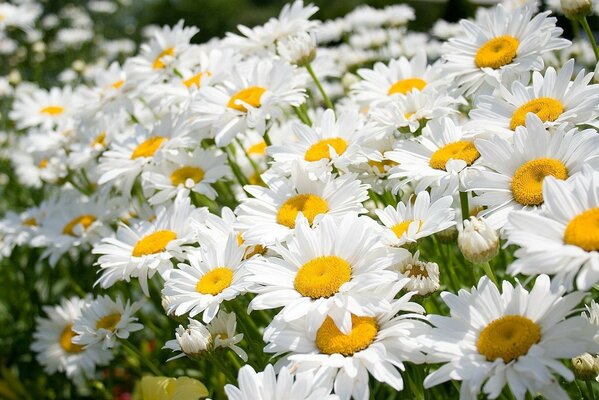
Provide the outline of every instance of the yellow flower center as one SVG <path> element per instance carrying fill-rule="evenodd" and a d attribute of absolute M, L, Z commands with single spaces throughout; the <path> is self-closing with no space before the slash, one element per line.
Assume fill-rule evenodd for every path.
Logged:
<path fill-rule="evenodd" d="M 38 167 L 41 169 L 45 169 L 48 165 L 49 161 L 47 159 L 43 159 L 38 163 Z"/>
<path fill-rule="evenodd" d="M 327 317 L 317 332 L 316 339 L 316 344 L 321 353 L 328 354 L 341 354 L 345 356 L 351 356 L 356 353 L 369 347 L 375 339 L 378 332 L 378 325 L 376 319 L 371 317 L 359 317 L 352 314 L 352 329 L 350 333 L 346 335 L 341 332 L 330 317 Z"/>
<path fill-rule="evenodd" d="M 220 293 L 231 285 L 233 278 L 233 271 L 226 267 L 219 267 L 210 271 L 200 278 L 196 285 L 196 291 L 202 294 L 216 295 Z"/>
<path fill-rule="evenodd" d="M 286 200 L 279 209 L 277 215 L 277 222 L 282 225 L 286 226 L 290 228 L 295 228 L 295 223 L 298 213 L 301 212 L 311 225 L 315 217 L 320 214 L 326 213 L 329 209 L 327 202 L 319 196 L 312 194 L 300 194 Z"/>
<path fill-rule="evenodd" d="M 564 235 L 564 243 L 577 246 L 587 251 L 599 251 L 599 207 L 595 207 L 581 213 L 572 219 L 567 226 Z"/>
<path fill-rule="evenodd" d="M 302 296 L 309 297 L 313 299 L 326 298 L 336 294 L 341 286 L 350 280 L 352 271 L 350 264 L 346 261 L 336 256 L 322 256 L 311 260 L 303 265 L 297 272 L 294 282 L 294 287 Z"/>
<path fill-rule="evenodd" d="M 140 157 L 152 157 L 158 149 L 162 143 L 167 139 L 161 136 L 155 136 L 146 140 L 138 145 L 133 151 L 131 155 L 131 160 L 136 159 Z"/>
<path fill-rule="evenodd" d="M 330 159 L 330 146 L 334 149 L 336 154 L 339 155 L 343 154 L 346 150 L 348 145 L 344 139 L 339 137 L 334 137 L 336 138 L 324 139 L 319 141 L 312 145 L 306 152 L 304 157 L 305 161 L 313 162 L 318 161 L 322 159 Z"/>
<path fill-rule="evenodd" d="M 394 166 L 398 165 L 398 163 L 391 160 L 383 160 L 381 161 L 369 160 L 367 164 L 378 169 L 379 173 L 383 174 L 384 173 Z"/>
<path fill-rule="evenodd" d="M 88 229 L 90 225 L 96 221 L 96 216 L 89 214 L 84 214 L 74 218 L 65 225 L 63 229 L 63 234 L 75 237 L 76 235 L 74 229 L 77 225 L 81 225 L 85 231 Z"/>
<path fill-rule="evenodd" d="M 24 224 L 22 225 L 33 227 L 38 226 L 37 220 L 33 217 L 32 217 L 25 219 L 22 223 Z"/>
<path fill-rule="evenodd" d="M 208 76 L 208 77 L 212 75 L 210 72 L 206 71 L 207 72 L 200 72 L 185 80 L 183 80 L 183 84 L 188 88 L 190 88 L 194 86 L 198 88 L 201 86 L 201 80 L 204 76 Z"/>
<path fill-rule="evenodd" d="M 519 315 L 507 315 L 492 321 L 482 330 L 476 344 L 479 352 L 486 357 L 488 361 L 493 361 L 501 357 L 506 364 L 526 354 L 532 345 L 540 341 L 541 337 L 541 331 L 540 326 L 529 319 Z"/>
<path fill-rule="evenodd" d="M 387 94 L 390 95 L 398 93 L 401 94 L 406 94 L 410 92 L 415 89 L 421 90 L 425 87 L 427 83 L 423 79 L 419 78 L 408 78 L 406 79 L 402 79 L 395 82 L 389 89 Z"/>
<path fill-rule="evenodd" d="M 246 250 L 244 255 L 244 259 L 248 259 L 258 254 L 263 254 L 266 252 L 266 248 L 264 246 L 257 244 L 259 245 L 249 246 Z M 241 233 L 237 233 L 237 240 L 238 246 L 242 246 L 245 242 Z"/>
<path fill-rule="evenodd" d="M 175 232 L 168 230 L 159 230 L 147 235 L 138 241 L 133 248 L 132 255 L 138 257 L 159 253 L 165 251 L 166 247 L 171 241 L 176 239 L 177 237 Z"/>
<path fill-rule="evenodd" d="M 174 54 L 175 48 L 173 47 L 169 47 L 161 52 L 155 59 L 152 66 L 155 69 L 162 69 L 166 66 L 165 65 L 163 58 L 166 56 L 171 56 L 171 58 Z"/>
<path fill-rule="evenodd" d="M 112 88 L 117 89 L 121 88 L 125 82 L 125 81 L 121 79 L 114 82 L 110 85 Z"/>
<path fill-rule="evenodd" d="M 266 153 L 266 149 L 267 145 L 264 141 L 262 141 L 252 145 L 247 149 L 247 153 L 251 155 L 252 154 L 259 155 L 263 155 Z"/>
<path fill-rule="evenodd" d="M 488 68 L 497 69 L 503 66 L 510 64 L 516 56 L 519 44 L 519 40 L 517 38 L 507 35 L 502 35 L 488 41 L 479 48 L 477 52 L 474 60 L 477 67 L 482 68 Z"/>
<path fill-rule="evenodd" d="M 401 238 L 402 235 L 407 232 L 409 227 L 412 222 L 415 222 L 412 220 L 405 220 L 398 224 L 394 225 L 391 229 L 395 234 L 397 238 Z M 419 225 L 418 230 L 419 231 L 422 225 L 422 221 L 419 221 Z"/>
<path fill-rule="evenodd" d="M 96 136 L 93 140 L 90 145 L 91 147 L 95 147 L 97 145 L 101 145 L 99 146 L 105 147 L 106 143 L 106 133 L 104 132 L 102 132 Z"/>
<path fill-rule="evenodd" d="M 116 327 L 121 320 L 121 314 L 117 313 L 113 313 L 105 316 L 98 320 L 96 324 L 96 328 L 97 330 L 101 329 L 105 329 L 109 331 L 114 332 L 116 329 Z"/>
<path fill-rule="evenodd" d="M 177 186 L 181 184 L 185 185 L 185 182 L 190 179 L 196 184 L 200 182 L 204 178 L 205 174 L 204 170 L 198 167 L 188 166 L 184 166 L 173 171 L 170 177 L 171 182 L 173 186 Z"/>
<path fill-rule="evenodd" d="M 539 205 L 543 203 L 543 197 L 542 189 L 544 177 L 552 176 L 557 179 L 564 180 L 568 178 L 568 171 L 566 167 L 560 160 L 548 158 L 539 158 L 527 162 L 522 165 L 516 170 L 512 179 L 511 186 L 514 199 L 519 203 L 523 205 Z"/>
<path fill-rule="evenodd" d="M 481 156 L 472 142 L 463 140 L 459 141 L 448 144 L 440 148 L 434 152 L 430 159 L 429 164 L 431 168 L 442 170 L 446 170 L 446 163 L 451 159 L 462 160 L 466 162 L 467 166 L 471 165 Z"/>
<path fill-rule="evenodd" d="M 558 100 L 548 97 L 540 97 L 529 101 L 518 108 L 513 115 L 510 122 L 510 129 L 514 130 L 519 126 L 524 126 L 527 113 L 534 113 L 544 122 L 549 121 L 551 122 L 556 120 L 564 111 L 563 104 Z"/>
<path fill-rule="evenodd" d="M 261 87 L 257 86 L 252 86 L 241 90 L 232 96 L 228 102 L 227 106 L 241 112 L 246 112 L 248 111 L 245 105 L 246 104 L 256 108 L 261 106 L 261 99 L 262 95 L 266 92 L 266 88 Z"/>
<path fill-rule="evenodd" d="M 60 115 L 64 113 L 64 107 L 60 106 L 49 106 L 42 108 L 39 113 L 46 114 L 51 116 L 55 116 Z"/>
<path fill-rule="evenodd" d="M 78 353 L 83 351 L 83 346 L 72 343 L 72 338 L 77 335 L 72 329 L 73 324 L 68 324 L 63 330 L 59 338 L 59 343 L 62 349 L 68 353 Z"/>

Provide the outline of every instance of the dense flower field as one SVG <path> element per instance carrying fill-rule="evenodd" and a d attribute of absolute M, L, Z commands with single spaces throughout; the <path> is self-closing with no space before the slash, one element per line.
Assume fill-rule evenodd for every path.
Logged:
<path fill-rule="evenodd" d="M 599 395 L 599 290 L 599 76 L 593 76 L 599 53 L 586 17 L 594 11 L 588 0 L 551 1 L 546 12 L 538 2 L 510 1 L 477 10 L 476 18 L 455 24 L 439 20 L 427 34 L 407 30 L 417 17 L 409 6 L 361 7 L 339 19 L 319 22 L 316 6 L 296 0 L 262 26 L 246 27 L 199 45 L 191 41 L 200 29 L 183 20 L 173 26 L 150 27 L 138 52 L 130 39 L 104 39 L 82 7 L 41 19 L 42 5 L 28 1 L 0 4 L 0 48 L 5 76 L 0 78 L 2 217 L 0 221 L 0 324 L 0 399 L 222 399 L 471 399 L 594 398 Z M 111 14 L 116 2 L 92 1 L 92 12 Z M 574 27 L 572 41 L 565 38 L 555 14 Z M 49 84 L 44 66 L 52 68 L 64 58 L 60 73 Z"/>

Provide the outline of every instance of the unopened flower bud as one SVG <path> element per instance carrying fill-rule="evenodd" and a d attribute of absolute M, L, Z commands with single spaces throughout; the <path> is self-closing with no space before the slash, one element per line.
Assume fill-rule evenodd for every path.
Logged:
<path fill-rule="evenodd" d="M 8 82 L 14 86 L 18 85 L 21 81 L 22 80 L 21 75 L 18 70 L 15 69 L 11 70 L 8 76 Z"/>
<path fill-rule="evenodd" d="M 277 53 L 286 61 L 294 65 L 304 66 L 313 61 L 316 56 L 316 42 L 313 36 L 307 33 L 302 33 L 280 40 L 277 45 Z"/>
<path fill-rule="evenodd" d="M 585 353 L 580 356 L 571 359 L 572 369 L 575 375 L 576 379 L 588 381 L 589 380 L 595 380 L 599 373 L 599 362 L 596 357 L 594 357 L 587 353 Z"/>
<path fill-rule="evenodd" d="M 588 15 L 592 12 L 592 4 L 591 0 L 560 0 L 561 7 L 564 15 L 570 19 L 577 20 Z"/>
<path fill-rule="evenodd" d="M 80 60 L 75 60 L 72 64 L 72 69 L 75 71 L 80 73 L 81 72 L 85 69 L 86 65 L 84 61 Z"/>
<path fill-rule="evenodd" d="M 176 344 L 170 341 L 165 344 L 169 348 L 174 349 L 178 348 L 189 357 L 199 357 L 206 351 L 207 351 L 212 341 L 212 337 L 206 326 L 205 326 L 200 322 L 193 319 L 189 319 L 189 324 L 187 328 L 184 328 L 181 324 L 176 330 L 175 336 Z"/>
<path fill-rule="evenodd" d="M 360 81 L 360 78 L 356 75 L 350 72 L 346 72 L 343 76 L 341 81 L 344 89 L 348 92 L 352 86 L 356 83 Z"/>
<path fill-rule="evenodd" d="M 489 226 L 483 218 L 470 217 L 470 220 L 464 220 L 464 225 L 463 229 L 458 236 L 458 245 L 465 258 L 475 264 L 488 262 L 497 255 L 499 248 L 499 239 L 497 233 L 493 228 Z"/>

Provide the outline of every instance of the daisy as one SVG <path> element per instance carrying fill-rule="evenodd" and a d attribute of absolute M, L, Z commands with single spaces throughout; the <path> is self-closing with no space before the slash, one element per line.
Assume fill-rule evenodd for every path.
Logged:
<path fill-rule="evenodd" d="M 472 199 L 473 205 L 487 207 L 477 215 L 484 217 L 493 228 L 498 229 L 504 226 L 511 211 L 521 209 L 531 210 L 543 204 L 544 198 L 542 189 L 544 178 L 550 176 L 563 181 L 582 169 L 583 165 L 589 164 L 599 168 L 599 137 L 594 130 L 579 131 L 575 129 L 568 131 L 562 126 L 552 133 L 547 132 L 541 120 L 534 113 L 529 113 L 526 118 L 526 127 L 518 127 L 512 141 L 497 136 L 489 140 L 483 139 L 476 140 L 476 148 L 481 155 L 479 169 L 470 171 L 465 178 L 465 187 L 477 195 Z"/>
<path fill-rule="evenodd" d="M 349 165 L 364 158 L 360 153 L 360 146 L 366 136 L 363 127 L 363 122 L 359 114 L 352 112 L 345 112 L 336 117 L 334 111 L 329 109 L 318 115 L 311 126 L 296 122 L 290 125 L 298 141 L 269 147 L 266 152 L 273 157 L 278 167 L 288 173 L 294 163 L 301 162 L 302 166 L 309 171 L 318 174 L 328 170 L 333 166 L 345 172 Z"/>
<path fill-rule="evenodd" d="M 530 292 L 519 284 L 514 287 L 507 281 L 503 281 L 502 292 L 485 276 L 480 280 L 477 287 L 470 291 L 462 290 L 456 295 L 445 291 L 441 296 L 450 310 L 450 316 L 430 315 L 429 320 L 434 326 L 425 343 L 431 361 L 446 363 L 424 379 L 424 387 L 428 388 L 450 380 L 462 380 L 460 397 L 466 399 L 476 399 L 481 391 L 489 398 L 498 398 L 506 383 L 517 400 L 524 399 L 527 392 L 534 396 L 538 393 L 550 399 L 564 399 L 569 397 L 559 384 L 554 372 L 569 382 L 574 379 L 574 374 L 558 360 L 580 355 L 585 352 L 597 353 L 599 346 L 593 339 L 597 329 L 581 316 L 569 316 L 585 295 L 579 291 L 565 296 L 563 288 L 551 290 L 549 277 L 540 274 Z"/>
<path fill-rule="evenodd" d="M 550 177 L 543 182 L 543 197 L 546 201 L 538 214 L 525 211 L 517 211 L 510 213 L 506 230 L 508 241 L 521 247 L 514 253 L 517 259 L 508 269 L 508 273 L 529 275 L 543 273 L 554 275 L 554 284 L 562 284 L 571 290 L 574 279 L 579 290 L 589 290 L 599 279 L 599 233 L 595 223 L 599 208 L 599 173 L 586 166 L 581 174 L 577 174 L 568 181 L 561 181 Z"/>
<path fill-rule="evenodd" d="M 397 247 L 401 246 L 407 243 L 414 243 L 419 239 L 426 237 L 455 225 L 455 212 L 452 206 L 453 200 L 453 196 L 444 196 L 432 202 L 430 195 L 426 190 L 418 193 L 412 202 L 413 196 L 405 203 L 399 201 L 396 207 L 390 205 L 382 210 L 378 209 L 374 211 L 386 228 L 383 233 L 382 240 L 385 244 Z"/>
<path fill-rule="evenodd" d="M 54 87 L 48 91 L 41 89 L 37 89 L 30 91 L 17 91 L 17 95 L 12 109 L 9 114 L 10 119 L 14 121 L 18 129 L 22 129 L 37 126 L 44 128 L 58 127 L 63 128 L 67 126 L 71 120 L 72 116 L 75 112 L 76 99 L 72 89 L 69 87 L 62 88 Z"/>
<path fill-rule="evenodd" d="M 473 126 L 509 135 L 513 134 L 516 127 L 525 125 L 527 113 L 534 113 L 539 117 L 546 127 L 555 127 L 566 122 L 570 127 L 592 123 L 599 114 L 596 105 L 599 100 L 599 85 L 588 85 L 593 76 L 592 72 L 585 75 L 584 70 L 579 72 L 573 82 L 570 81 L 574 68 L 574 60 L 570 59 L 562 68 L 558 74 L 553 67 L 549 67 L 543 75 L 537 71 L 533 72 L 531 86 L 524 86 L 519 80 L 513 83 L 510 90 L 501 85 L 498 92 L 495 96 L 480 96 L 477 101 L 477 106 L 470 114 Z"/>
<path fill-rule="evenodd" d="M 268 364 L 263 372 L 258 373 L 249 365 L 245 365 L 239 370 L 238 387 L 231 384 L 227 384 L 224 389 L 227 396 L 230 400 L 274 400 L 284 398 L 294 400 L 337 400 L 338 397 L 330 394 L 332 388 L 324 382 L 314 382 L 314 374 L 308 373 L 293 376 L 288 368 L 283 367 L 277 375 L 272 365 Z"/>
<path fill-rule="evenodd" d="M 410 255 L 406 257 L 398 264 L 394 264 L 392 268 L 399 272 L 403 276 L 407 277 L 409 280 L 404 287 L 404 290 L 414 292 L 422 297 L 438 290 L 440 286 L 439 275 L 439 267 L 437 263 L 419 260 L 420 252 L 416 251 L 414 255 Z"/>
<path fill-rule="evenodd" d="M 101 255 L 97 262 L 101 270 L 101 277 L 95 282 L 104 288 L 110 287 L 120 280 L 130 281 L 131 277 L 138 278 L 144 295 L 149 296 L 147 279 L 152 277 L 157 272 L 165 279 L 173 266 L 171 258 L 182 259 L 184 250 L 187 245 L 193 244 L 197 241 L 196 232 L 194 225 L 202 221 L 207 210 L 205 208 L 197 209 L 191 205 L 188 197 L 178 195 L 174 202 L 169 208 L 159 207 L 156 212 L 156 217 L 152 222 L 141 221 L 134 225 L 129 226 L 119 221 L 116 236 L 104 238 L 101 243 L 93 248 L 92 253 Z"/>
<path fill-rule="evenodd" d="M 86 117 L 93 117 L 99 113 L 113 117 L 117 114 L 124 111 L 130 113 L 134 110 L 131 98 L 138 87 L 127 79 L 127 69 L 119 65 L 118 62 L 113 62 L 107 68 L 97 71 L 93 78 L 95 86 L 83 92 L 81 97 L 85 99 L 82 111 Z"/>
<path fill-rule="evenodd" d="M 256 257 L 248 260 L 247 267 L 249 275 L 246 279 L 261 285 L 255 289 L 257 296 L 250 302 L 250 309 L 257 310 L 283 308 L 279 314 L 284 321 L 293 321 L 308 315 L 306 322 L 315 330 L 329 316 L 345 332 L 351 331 L 351 314 L 372 315 L 375 310 L 389 310 L 389 304 L 384 297 L 389 293 L 399 291 L 396 274 L 387 270 L 392 260 L 378 240 L 376 223 L 367 217 L 359 217 L 355 214 L 349 213 L 342 217 L 325 216 L 316 228 L 312 229 L 305 218 L 298 218 L 294 234 L 285 245 L 278 243 L 270 248 L 278 257 Z"/>
<path fill-rule="evenodd" d="M 173 198 L 181 191 L 187 193 L 192 192 L 204 195 L 211 199 L 215 199 L 217 194 L 211 185 L 230 174 L 230 170 L 226 162 L 226 155 L 221 152 L 196 148 L 192 153 L 182 150 L 174 151 L 170 154 L 166 154 L 164 158 L 160 163 L 145 170 L 142 175 L 142 186 L 150 204 L 161 204 Z"/>
<path fill-rule="evenodd" d="M 467 132 L 462 126 L 458 125 L 451 118 L 443 118 L 438 120 L 430 121 L 422 131 L 422 135 L 414 139 L 399 141 L 395 150 L 384 153 L 386 158 L 398 164 L 390 169 L 389 179 L 395 180 L 395 193 L 403 186 L 411 182 L 415 182 L 415 191 L 419 192 L 429 187 L 440 185 L 441 180 L 453 180 L 457 181 L 463 170 L 473 165 L 479 158 L 480 154 L 474 144 L 474 134 Z"/>
<path fill-rule="evenodd" d="M 2 238 L 2 245 L 0 248 L 0 255 L 8 258 L 15 246 L 43 247 L 46 243 L 46 238 L 40 234 L 40 225 L 49 213 L 52 213 L 54 204 L 49 201 L 43 201 L 39 207 L 32 207 L 21 213 L 16 213 L 12 211 L 8 211 L 0 221 L 0 235 Z"/>
<path fill-rule="evenodd" d="M 247 353 L 237 345 L 243 339 L 244 335 L 243 333 L 236 334 L 236 326 L 237 324 L 235 312 L 227 313 L 223 311 L 219 311 L 218 315 L 206 326 L 212 336 L 214 349 L 223 348 L 229 348 L 245 362 L 247 362 L 248 358 Z"/>
<path fill-rule="evenodd" d="M 288 323 L 279 318 L 275 318 L 265 331 L 264 338 L 268 343 L 264 351 L 275 353 L 288 353 L 285 358 L 287 365 L 298 373 L 311 372 L 315 374 L 316 379 L 333 380 L 335 394 L 342 400 L 354 399 L 365 400 L 369 398 L 369 374 L 378 381 L 387 384 L 397 391 L 401 391 L 404 385 L 403 380 L 398 370 L 405 370 L 405 361 L 417 364 L 424 362 L 425 358 L 419 338 L 429 330 L 429 325 L 418 319 L 424 310 L 421 306 L 410 301 L 411 292 L 392 302 L 389 312 L 377 312 L 371 315 L 351 314 L 351 329 L 344 333 L 338 329 L 332 318 L 328 317 L 313 330 L 309 328 L 309 322 L 303 319 Z"/>
<path fill-rule="evenodd" d="M 117 339 L 127 339 L 131 333 L 143 329 L 143 325 L 136 322 L 139 319 L 132 315 L 139 310 L 143 304 L 141 301 L 132 303 L 128 300 L 125 304 L 120 296 L 114 302 L 109 296 L 105 295 L 96 298 L 90 302 L 82 309 L 80 317 L 76 320 L 73 326 L 73 331 L 79 334 L 73 340 L 73 342 L 86 348 L 101 342 L 103 350 L 115 347 Z"/>
<path fill-rule="evenodd" d="M 352 87 L 352 93 L 355 98 L 360 104 L 373 106 L 381 103 L 390 102 L 400 96 L 408 94 L 415 90 L 421 91 L 430 89 L 436 85 L 438 80 L 436 69 L 427 64 L 426 52 L 420 51 L 411 59 L 404 57 L 390 60 L 388 66 L 381 62 L 377 62 L 374 66 L 372 70 L 363 68 L 358 70 L 357 73 L 362 79 Z"/>
<path fill-rule="evenodd" d="M 329 173 L 320 179 L 312 180 L 299 168 L 294 168 L 290 178 L 277 176 L 261 175 L 267 187 L 257 186 L 246 186 L 245 190 L 253 197 L 245 199 L 237 210 L 238 217 L 236 227 L 244 232 L 243 236 L 244 240 L 251 244 L 271 245 L 278 241 L 283 241 L 292 234 L 295 227 L 298 214 L 301 213 L 313 227 L 326 215 L 336 215 L 341 216 L 349 212 L 365 213 L 366 209 L 361 204 L 368 199 L 367 186 L 356 179 L 356 174 L 346 174 L 340 177 L 336 177 Z"/>
<path fill-rule="evenodd" d="M 239 134 L 245 131 L 249 128 L 254 129 L 262 136 L 266 130 L 268 122 L 283 116 L 283 110 L 289 106 L 298 106 L 305 101 L 304 87 L 306 79 L 305 73 L 297 71 L 294 67 L 280 60 L 258 59 L 252 59 L 233 66 L 230 78 L 221 85 L 213 87 L 207 87 L 197 93 L 197 97 L 191 106 L 194 121 L 202 128 L 208 132 L 210 137 L 215 139 L 217 147 L 226 146 Z"/>
<path fill-rule="evenodd" d="M 48 374 L 53 374 L 57 372 L 64 372 L 68 378 L 73 380 L 77 383 L 82 384 L 85 378 L 94 378 L 96 366 L 105 366 L 113 359 L 113 354 L 109 351 L 103 350 L 100 345 L 86 347 L 73 343 L 72 339 L 77 335 L 73 330 L 74 321 L 80 317 L 82 308 L 86 305 L 88 299 L 73 298 L 62 298 L 60 304 L 54 307 L 44 306 L 43 309 L 47 317 L 36 317 L 36 330 L 33 335 L 34 340 L 30 348 L 35 352 L 37 361 L 44 367 L 44 371 Z"/>
<path fill-rule="evenodd" d="M 183 325 L 179 325 L 175 332 L 175 339 L 170 340 L 165 343 L 164 349 L 169 349 L 175 352 L 181 352 L 166 361 L 170 361 L 187 356 L 191 358 L 202 356 L 209 349 L 212 344 L 212 337 L 206 326 L 200 322 L 189 317 L 189 323 L 186 329 Z"/>
<path fill-rule="evenodd" d="M 237 235 L 231 232 L 226 241 L 204 240 L 199 250 L 189 250 L 188 255 L 188 264 L 183 263 L 179 264 L 179 269 L 173 270 L 166 282 L 162 293 L 169 298 L 170 307 L 168 312 L 180 316 L 189 313 L 190 318 L 202 313 L 202 320 L 208 324 L 218 313 L 220 305 L 223 301 L 230 301 L 249 290 L 254 285 L 247 280 L 244 258 L 245 248 L 238 245 Z"/>
<path fill-rule="evenodd" d="M 486 12 L 478 13 L 475 21 L 463 19 L 460 23 L 463 30 L 463 35 L 448 39 L 443 48 L 444 69 L 455 82 L 454 84 L 469 95 L 490 90 L 501 83 L 505 84 L 528 73 L 532 70 L 541 70 L 543 66 L 542 54 L 570 46 L 570 41 L 560 38 L 563 29 L 556 27 L 556 17 L 549 17 L 549 11 L 532 16 L 535 12 L 535 6 L 529 3 L 511 10 L 501 4 Z"/>

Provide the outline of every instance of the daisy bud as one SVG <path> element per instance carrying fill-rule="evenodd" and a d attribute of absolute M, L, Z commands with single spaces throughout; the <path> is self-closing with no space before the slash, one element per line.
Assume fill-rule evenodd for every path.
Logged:
<path fill-rule="evenodd" d="M 593 82 L 597 84 L 599 84 L 599 61 L 596 66 L 594 71 Z"/>
<path fill-rule="evenodd" d="M 277 47 L 277 51 L 281 58 L 290 63 L 295 65 L 304 66 L 313 61 L 316 56 L 316 42 L 314 37 L 306 32 L 298 35 L 288 37 L 278 42 Z"/>
<path fill-rule="evenodd" d="M 169 348 L 174 351 L 180 351 L 192 358 L 201 356 L 206 351 L 211 344 L 212 340 L 212 336 L 206 327 L 200 322 L 190 318 L 188 327 L 186 329 L 181 325 L 176 329 L 175 340 L 170 340 L 165 344 L 165 348 Z M 172 359 L 179 358 L 179 356 L 171 358 Z"/>
<path fill-rule="evenodd" d="M 562 10 L 564 15 L 568 18 L 574 20 L 584 17 L 590 14 L 592 10 L 592 4 L 591 0 L 560 0 Z"/>
<path fill-rule="evenodd" d="M 404 287 L 405 290 L 414 291 L 421 296 L 425 296 L 438 290 L 440 286 L 439 279 L 439 269 L 437 263 L 419 260 L 419 250 L 413 255 L 411 255 L 406 259 L 401 264 L 397 266 L 397 270 L 409 279 L 409 280 Z"/>
<path fill-rule="evenodd" d="M 350 72 L 348 72 L 343 75 L 341 82 L 345 90 L 349 91 L 352 86 L 356 83 L 360 81 L 360 77 Z"/>
<path fill-rule="evenodd" d="M 11 70 L 8 76 L 8 82 L 14 86 L 18 85 L 21 81 L 22 79 L 21 75 L 18 70 L 15 69 Z"/>
<path fill-rule="evenodd" d="M 465 258 L 475 264 L 487 262 L 497 255 L 499 248 L 499 239 L 496 231 L 488 225 L 483 218 L 470 217 L 470 220 L 464 220 L 464 226 L 458 236 L 458 245 Z"/>
<path fill-rule="evenodd" d="M 72 64 L 72 69 L 77 72 L 81 72 L 85 69 L 86 65 L 84 61 L 77 59 L 79 60 L 75 60 Z"/>
<path fill-rule="evenodd" d="M 594 357 L 588 353 L 585 353 L 580 356 L 571 359 L 572 369 L 575 375 L 576 379 L 582 380 L 586 381 L 593 380 L 598 376 L 599 372 L 599 362 L 596 357 Z"/>

